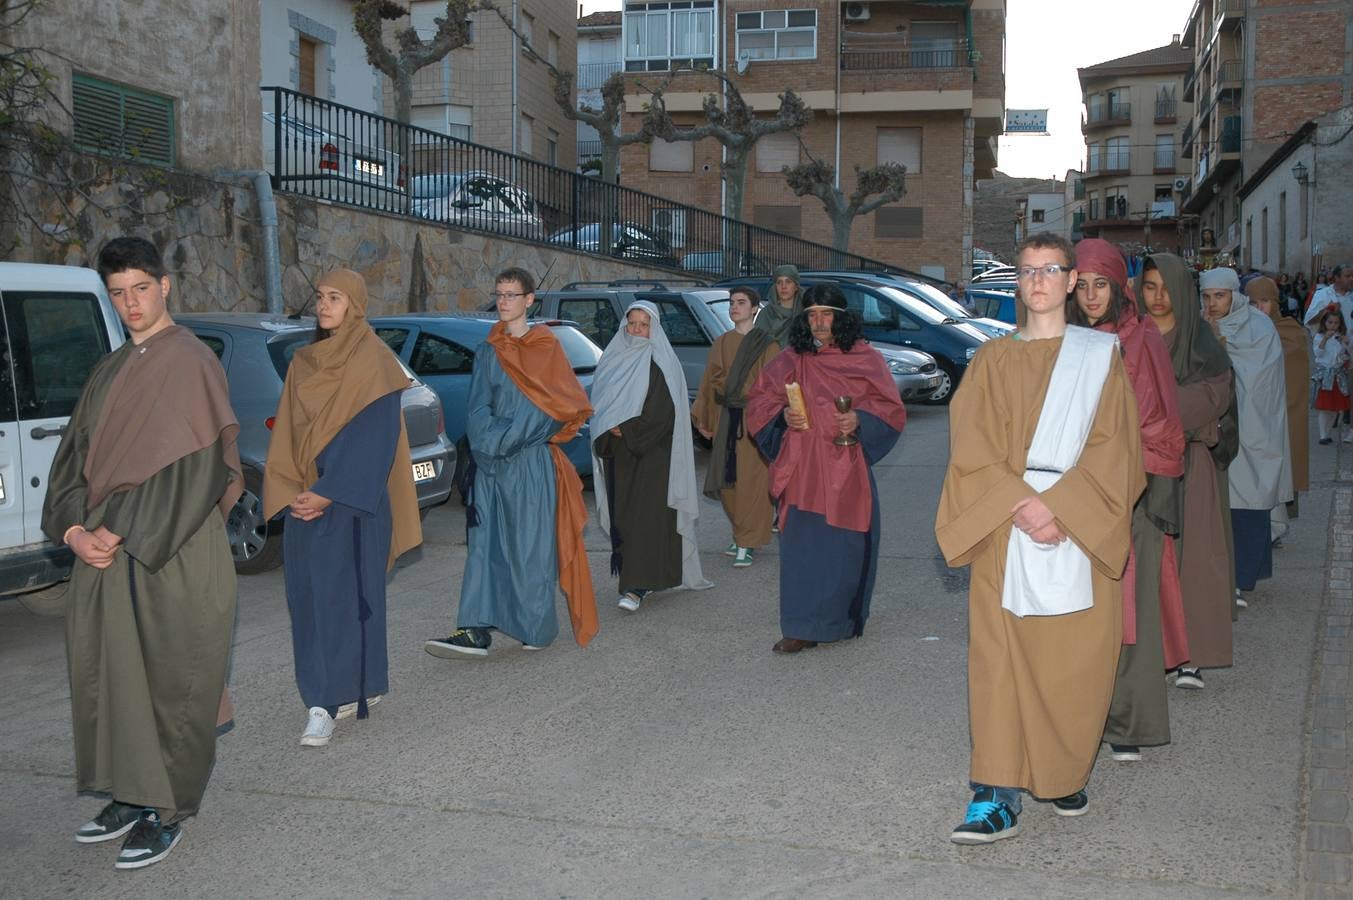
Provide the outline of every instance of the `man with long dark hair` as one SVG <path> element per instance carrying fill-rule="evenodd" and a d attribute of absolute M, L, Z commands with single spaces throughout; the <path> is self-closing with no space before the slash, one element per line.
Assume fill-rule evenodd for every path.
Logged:
<path fill-rule="evenodd" d="M 833 284 L 814 285 L 803 296 L 804 310 L 794 317 L 787 334 L 788 347 L 764 368 L 748 396 L 746 426 L 770 461 L 770 490 L 779 507 L 781 574 L 781 639 L 772 647 L 776 653 L 793 654 L 820 644 L 860 636 L 868 616 L 876 572 L 880 531 L 879 498 L 871 468 L 895 446 L 905 422 L 905 410 L 883 357 L 863 339 L 860 318 L 848 309 L 844 293 Z"/>

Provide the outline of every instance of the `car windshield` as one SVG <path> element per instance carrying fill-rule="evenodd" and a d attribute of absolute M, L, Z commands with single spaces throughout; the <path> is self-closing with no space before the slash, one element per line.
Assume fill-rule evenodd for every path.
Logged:
<path fill-rule="evenodd" d="M 735 326 L 731 319 L 729 312 L 730 300 L 727 298 L 707 302 L 707 306 L 715 315 L 726 330 L 732 330 Z"/>
<path fill-rule="evenodd" d="M 895 300 L 914 316 L 926 322 L 933 324 L 940 324 L 950 317 L 904 291 L 889 285 L 876 288 Z"/>
<path fill-rule="evenodd" d="M 308 329 L 286 332 L 271 339 L 268 343 L 269 355 L 280 378 L 285 379 L 291 360 L 299 349 L 312 341 L 315 332 Z M 396 357 L 396 361 L 412 384 L 423 384 L 403 362 Z"/>
<path fill-rule="evenodd" d="M 563 348 L 575 373 L 580 374 L 587 374 L 594 371 L 601 356 L 601 349 L 575 327 L 567 325 L 552 325 L 551 329 Z"/>
<path fill-rule="evenodd" d="M 908 286 L 911 292 L 923 294 L 929 304 L 946 313 L 949 317 L 963 319 L 971 317 L 970 313 L 960 304 L 938 289 L 931 285 L 919 282 L 915 282 Z"/>

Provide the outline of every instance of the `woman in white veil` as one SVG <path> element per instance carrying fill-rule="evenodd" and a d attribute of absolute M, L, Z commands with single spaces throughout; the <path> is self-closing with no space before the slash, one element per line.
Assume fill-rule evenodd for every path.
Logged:
<path fill-rule="evenodd" d="M 657 306 L 640 300 L 627 307 L 625 324 L 607 345 L 595 372 L 592 391 L 594 480 L 598 521 L 612 543 L 611 573 L 619 575 L 621 609 L 636 611 L 647 593 L 670 588 L 704 589 L 713 586 L 703 577 L 696 542 L 700 492 L 695 478 L 688 392 L 682 367 L 662 328 Z"/>

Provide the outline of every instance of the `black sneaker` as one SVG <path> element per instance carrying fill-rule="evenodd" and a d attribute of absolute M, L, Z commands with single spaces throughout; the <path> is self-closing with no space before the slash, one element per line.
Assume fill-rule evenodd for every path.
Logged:
<path fill-rule="evenodd" d="M 1126 762 L 1129 761 L 1140 761 L 1142 758 L 1139 746 L 1110 744 L 1112 757 L 1116 761 Z"/>
<path fill-rule="evenodd" d="M 181 825 L 177 823 L 166 825 L 162 823 L 157 810 L 145 808 L 124 841 L 115 865 L 116 869 L 134 869 L 148 866 L 163 860 L 178 842 L 182 835 Z"/>
<path fill-rule="evenodd" d="M 488 628 L 461 628 L 445 639 L 436 639 L 425 641 L 424 650 L 435 657 L 451 659 L 466 657 L 485 657 L 492 640 Z"/>
<path fill-rule="evenodd" d="M 1054 812 L 1060 816 L 1073 817 L 1085 814 L 1088 810 L 1088 793 L 1083 789 L 1071 795 L 1053 800 Z"/>
<path fill-rule="evenodd" d="M 1176 670 L 1175 686 L 1180 689 L 1197 690 L 1204 688 L 1204 682 L 1199 668 L 1195 667 L 1181 667 Z"/>
<path fill-rule="evenodd" d="M 976 792 L 968 807 L 964 823 L 955 828 L 951 834 L 951 842 L 968 845 L 987 844 L 1018 835 L 1017 815 L 1007 803 L 994 801 L 995 791 L 991 788 L 982 788 Z"/>
<path fill-rule="evenodd" d="M 140 818 L 143 808 L 114 801 L 106 805 L 94 819 L 77 829 L 76 840 L 81 843 L 97 843 L 118 838 L 130 831 Z"/>

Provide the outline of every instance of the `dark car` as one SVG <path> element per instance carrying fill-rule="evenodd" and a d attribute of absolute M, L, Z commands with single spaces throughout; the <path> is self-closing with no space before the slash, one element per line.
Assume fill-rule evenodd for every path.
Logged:
<path fill-rule="evenodd" d="M 801 274 L 801 287 L 807 288 L 815 284 L 833 283 L 844 292 L 849 308 L 861 316 L 865 336 L 876 345 L 889 345 L 921 350 L 934 357 L 941 374 L 941 382 L 927 402 L 948 403 L 977 349 L 990 338 L 982 331 L 958 319 L 947 316 L 897 286 L 869 277 L 872 273 L 857 272 L 848 277 L 836 277 Z M 749 283 L 768 296 L 773 289 L 770 280 L 752 281 L 744 279 L 720 284 Z"/>
<path fill-rule="evenodd" d="M 811 270 L 801 273 L 818 277 L 861 281 L 872 281 L 897 287 L 919 300 L 929 305 L 942 314 L 978 329 L 990 337 L 1001 337 L 1013 330 L 1013 325 L 1002 320 L 971 312 L 943 291 L 933 285 L 917 279 L 895 274 L 879 272 L 864 272 L 853 270 Z"/>
<path fill-rule="evenodd" d="M 461 448 L 466 431 L 468 398 L 475 354 L 498 318 L 494 313 L 424 313 L 377 317 L 371 320 L 372 327 L 419 379 L 435 391 L 441 402 L 447 437 Z M 532 323 L 548 325 L 566 353 L 577 377 L 590 396 L 592 377 L 602 350 L 570 323 L 552 319 Z M 582 477 L 589 476 L 592 470 L 589 427 L 585 423 L 578 435 L 562 448 Z"/>
<path fill-rule="evenodd" d="M 273 424 L 287 369 L 294 352 L 313 338 L 315 320 L 249 313 L 176 314 L 175 321 L 191 330 L 217 354 L 227 374 L 232 406 L 241 427 L 238 440 L 246 489 L 228 518 L 227 530 L 237 571 L 247 575 L 269 570 L 281 562 L 283 520 L 268 522 L 262 512 L 262 480 Z M 432 390 L 409 373 L 411 384 L 400 396 L 420 509 L 424 511 L 449 498 L 456 461 L 454 444 L 447 438 L 441 420 L 440 403 Z"/>
<path fill-rule="evenodd" d="M 612 223 L 612 240 L 609 255 L 643 262 L 653 265 L 676 268 L 678 264 L 669 240 L 661 234 L 641 225 L 630 222 Z M 548 242 L 594 253 L 601 253 L 600 238 L 602 231 L 599 223 L 591 223 L 561 230 L 549 238 Z"/>

